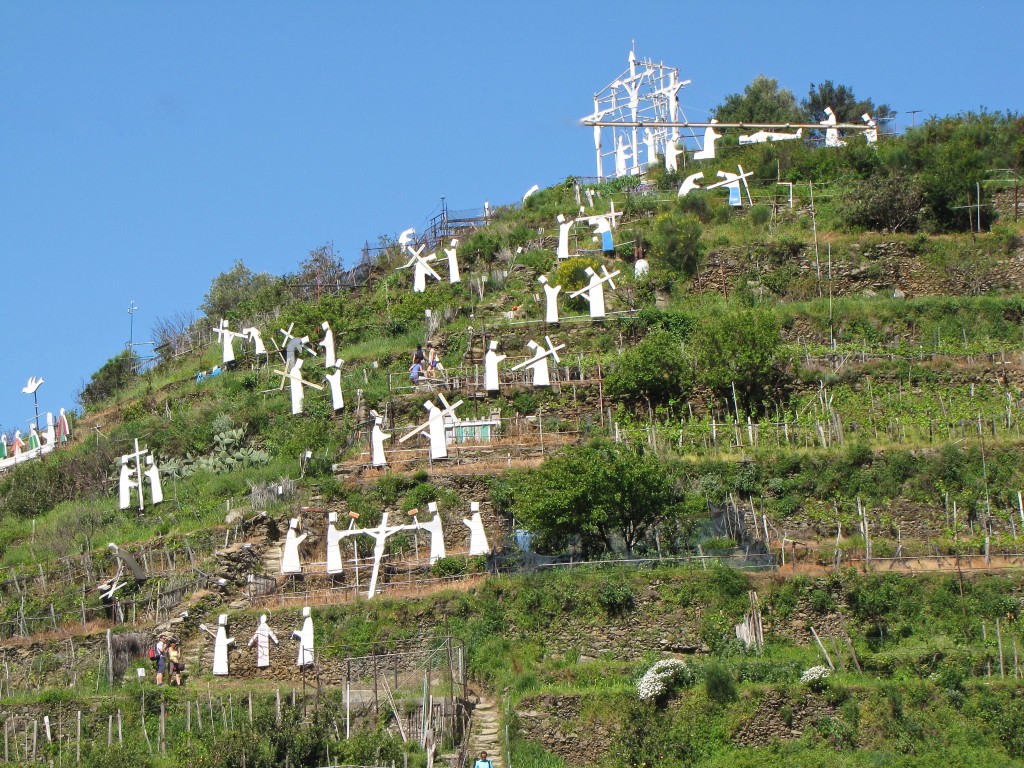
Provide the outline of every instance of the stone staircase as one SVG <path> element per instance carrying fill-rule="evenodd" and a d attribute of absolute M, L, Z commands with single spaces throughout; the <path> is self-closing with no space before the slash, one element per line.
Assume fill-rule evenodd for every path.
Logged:
<path fill-rule="evenodd" d="M 496 700 L 484 694 L 479 694 L 478 702 L 473 711 L 470 738 L 470 747 L 467 762 L 467 768 L 471 768 L 481 752 L 486 752 L 494 768 L 503 768 L 504 764 L 500 723 L 500 713 Z"/>

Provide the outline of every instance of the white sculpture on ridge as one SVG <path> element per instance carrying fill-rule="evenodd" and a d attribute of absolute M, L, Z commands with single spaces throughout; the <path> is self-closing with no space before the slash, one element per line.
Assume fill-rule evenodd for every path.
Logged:
<path fill-rule="evenodd" d="M 52 449 L 56 442 L 56 432 L 53 415 L 51 412 L 47 412 L 46 417 L 46 425 L 42 436 L 44 443 Z"/>
<path fill-rule="evenodd" d="M 428 502 L 428 511 L 434 515 L 428 523 L 422 523 L 418 521 L 418 509 L 411 510 L 410 513 L 413 517 L 415 526 L 430 533 L 431 534 L 430 563 L 433 564 L 438 560 L 446 556 L 446 551 L 444 539 L 442 522 L 438 512 L 438 506 L 436 502 Z"/>
<path fill-rule="evenodd" d="M 802 127 L 794 133 L 789 133 L 777 132 L 766 130 L 760 130 L 752 134 L 739 136 L 739 144 L 743 145 L 792 140 L 798 139 L 802 137 Z"/>
<path fill-rule="evenodd" d="M 235 638 L 227 638 L 227 624 L 228 618 L 227 614 L 219 614 L 216 634 L 204 624 L 200 624 L 200 629 L 208 633 L 215 640 L 212 670 L 213 675 L 224 676 L 229 675 L 228 656 L 228 647 L 235 644 Z"/>
<path fill-rule="evenodd" d="M 251 648 L 255 643 L 256 647 L 257 660 L 256 664 L 258 668 L 266 668 L 270 666 L 270 644 L 272 641 L 275 646 L 279 644 L 277 637 L 268 624 L 266 614 L 261 614 L 258 626 L 247 645 Z"/>
<path fill-rule="evenodd" d="M 298 357 L 300 352 L 304 351 L 311 356 L 316 356 L 315 350 L 308 346 L 310 341 L 309 336 L 297 337 L 292 334 L 294 323 L 291 323 L 287 329 L 278 329 L 282 336 L 282 341 L 285 351 L 285 360 L 286 368 L 291 368 Z"/>
<path fill-rule="evenodd" d="M 598 275 L 592 267 L 587 267 L 584 272 L 590 277 L 589 284 L 585 287 L 568 295 L 572 298 L 583 296 L 589 302 L 590 310 L 590 318 L 595 319 L 601 319 L 605 317 L 604 291 L 604 284 L 607 283 L 611 288 L 615 289 L 613 278 L 621 273 L 618 269 L 610 274 L 602 264 L 602 274 Z"/>
<path fill-rule="evenodd" d="M 331 511 L 328 516 L 328 525 L 326 537 L 326 570 L 328 574 L 334 574 L 341 573 L 343 569 L 343 564 L 340 546 L 341 541 L 344 537 L 335 524 L 337 520 L 337 513 Z"/>
<path fill-rule="evenodd" d="M 530 340 L 527 345 L 533 353 L 533 357 L 515 366 L 510 370 L 517 371 L 528 367 L 532 372 L 532 383 L 534 387 L 550 386 L 550 380 L 548 366 L 548 358 L 550 357 L 557 363 L 561 362 L 557 352 L 565 348 L 564 343 L 555 347 L 549 336 L 544 336 L 548 348 L 541 347 L 537 342 Z"/>
<path fill-rule="evenodd" d="M 678 164 L 677 157 L 681 154 L 683 150 L 679 149 L 675 138 L 665 142 L 665 158 L 666 170 L 669 172 L 676 172 L 678 169 Z"/>
<path fill-rule="evenodd" d="M 248 338 L 254 345 L 255 354 L 258 356 L 268 354 L 262 338 L 260 330 L 257 327 L 251 326 L 242 329 L 242 334 Z"/>
<path fill-rule="evenodd" d="M 16 428 L 12 444 L 12 456 L 17 457 L 22 453 L 25 444 L 21 437 L 21 432 Z"/>
<path fill-rule="evenodd" d="M 701 150 L 694 153 L 694 160 L 715 159 L 716 155 L 715 143 L 717 139 L 723 136 L 717 133 L 712 125 L 708 125 L 705 129 L 704 139 Z M 713 124 L 719 122 L 715 119 L 708 121 Z"/>
<path fill-rule="evenodd" d="M 299 642 L 297 654 L 296 666 L 300 668 L 305 668 L 314 664 L 314 629 L 309 606 L 302 608 L 303 624 L 301 630 L 294 631 L 291 638 Z"/>
<path fill-rule="evenodd" d="M 442 394 L 437 395 L 444 408 L 440 408 L 429 400 L 424 404 L 424 408 L 428 413 L 427 422 L 411 430 L 399 439 L 399 443 L 403 443 L 415 435 L 427 431 L 430 447 L 430 456 L 432 460 L 447 458 L 447 446 L 445 416 L 451 416 L 454 421 L 459 421 L 453 412 L 464 402 L 460 400 L 450 405 Z"/>
<path fill-rule="evenodd" d="M 414 284 L 413 288 L 414 292 L 425 292 L 426 288 L 426 276 L 429 275 L 440 283 L 441 279 L 437 272 L 430 266 L 429 262 L 436 260 L 436 254 L 431 254 L 426 257 L 421 256 L 427 245 L 421 245 L 418 249 L 414 249 L 410 246 L 406 246 L 411 256 L 409 261 L 398 269 L 405 269 L 410 267 L 414 267 Z"/>
<path fill-rule="evenodd" d="M 388 513 L 383 511 L 380 525 L 376 527 L 363 529 L 354 527 L 354 519 L 349 529 L 343 532 L 343 536 L 353 536 L 363 534 L 370 536 L 375 539 L 374 556 L 374 562 L 370 581 L 366 597 L 371 598 L 375 595 L 380 566 L 384 554 L 384 550 L 387 538 L 396 533 L 406 530 L 414 530 L 421 527 L 416 523 L 410 525 L 388 526 Z"/>
<path fill-rule="evenodd" d="M 65 409 L 61 408 L 58 416 L 56 428 L 56 437 L 58 442 L 63 443 L 67 441 L 70 438 L 71 432 Z"/>
<path fill-rule="evenodd" d="M 522 201 L 524 202 L 531 196 L 539 190 L 539 185 L 535 184 L 523 195 Z"/>
<path fill-rule="evenodd" d="M 341 387 L 341 366 L 344 360 L 336 360 L 333 365 L 334 371 L 325 374 L 325 378 L 330 388 L 332 396 L 332 407 L 335 412 L 344 409 L 344 402 L 343 393 Z"/>
<path fill-rule="evenodd" d="M 301 573 L 301 563 L 299 551 L 299 547 L 303 541 L 307 538 L 308 534 L 304 533 L 300 535 L 297 532 L 298 518 L 291 518 L 286 536 L 281 562 L 281 568 L 280 572 L 285 575 L 290 574 Z"/>
<path fill-rule="evenodd" d="M 324 387 L 315 383 L 302 379 L 301 370 L 304 362 L 301 357 L 296 357 L 294 363 L 287 372 L 276 370 L 275 372 L 287 378 L 290 386 L 291 406 L 291 411 L 292 415 L 296 415 L 301 414 L 303 410 L 304 394 L 304 385 L 322 391 Z"/>
<path fill-rule="evenodd" d="M 496 351 L 498 345 L 497 341 L 491 340 L 488 351 L 485 355 L 485 366 L 484 387 L 487 392 L 498 392 L 500 388 L 498 369 L 498 364 L 508 356 L 504 355 L 498 355 Z"/>
<path fill-rule="evenodd" d="M 325 352 L 324 368 L 329 368 L 334 367 L 336 360 L 336 353 L 333 333 L 328 322 L 324 321 L 320 326 L 324 331 L 324 339 L 316 345 L 324 348 Z"/>
<path fill-rule="evenodd" d="M 656 139 L 654 134 L 649 128 L 645 128 L 643 142 L 645 144 L 647 156 L 647 165 L 652 168 L 657 162 Z"/>
<path fill-rule="evenodd" d="M 825 109 L 826 118 L 819 123 L 826 127 L 826 136 L 825 147 L 839 147 L 846 146 L 846 142 L 842 141 L 839 137 L 839 133 L 838 129 L 834 127 L 837 123 L 837 118 L 832 108 L 828 105 Z"/>
<path fill-rule="evenodd" d="M 624 135 L 618 134 L 615 150 L 615 161 L 616 177 L 626 176 L 628 172 L 627 166 L 629 155 L 627 144 Z"/>
<path fill-rule="evenodd" d="M 471 502 L 471 518 L 467 519 L 463 518 L 463 523 L 470 529 L 470 542 L 469 555 L 473 556 L 489 554 L 490 550 L 486 535 L 479 510 L 480 506 L 479 502 Z"/>
<path fill-rule="evenodd" d="M 234 342 L 234 338 L 248 338 L 248 334 L 231 331 L 229 327 L 229 321 L 222 318 L 219 325 L 215 330 L 220 338 L 222 345 L 222 364 L 226 366 L 235 361 Z"/>
<path fill-rule="evenodd" d="M 387 465 L 384 449 L 384 441 L 392 437 L 391 433 L 385 433 L 382 428 L 383 421 L 383 417 L 375 411 L 370 411 L 374 419 L 374 424 L 371 435 L 371 443 L 372 447 L 371 456 L 371 464 L 375 467 L 383 467 Z"/>
<path fill-rule="evenodd" d="M 861 118 L 869 128 L 865 131 L 865 138 L 868 144 L 875 144 L 878 140 L 878 135 L 877 122 L 873 119 L 869 113 L 864 113 Z"/>
<path fill-rule="evenodd" d="M 542 283 L 546 301 L 546 306 L 545 323 L 559 323 L 559 315 L 557 297 L 562 289 L 562 285 L 554 286 L 550 285 L 547 277 L 542 275 L 537 280 Z"/>
<path fill-rule="evenodd" d="M 133 489 L 137 494 L 140 513 L 144 508 L 144 480 L 149 480 L 152 504 L 158 504 L 162 502 L 163 496 L 158 467 L 154 462 L 147 449 L 140 449 L 137 438 L 134 442 L 134 452 L 122 456 L 119 478 L 119 509 L 128 509 L 131 503 L 131 494 Z M 143 471 L 143 458 L 147 458 L 148 469 Z"/>
<path fill-rule="evenodd" d="M 698 180 L 703 180 L 704 172 L 698 172 L 688 176 L 683 182 L 678 192 L 678 197 L 684 197 L 688 195 L 691 190 L 701 189 Z"/>
<path fill-rule="evenodd" d="M 408 246 L 413 241 L 412 237 L 415 233 L 415 228 L 408 228 L 401 233 L 398 239 L 399 244 L 404 248 Z"/>
<path fill-rule="evenodd" d="M 457 254 L 458 239 L 452 239 L 450 242 L 450 248 L 444 248 L 443 250 L 448 260 L 449 276 L 449 280 L 450 284 L 455 284 L 461 282 L 461 279 Z"/>
<path fill-rule="evenodd" d="M 41 441 L 36 427 L 33 423 L 30 427 L 28 443 L 29 452 L 38 452 L 41 447 Z"/>

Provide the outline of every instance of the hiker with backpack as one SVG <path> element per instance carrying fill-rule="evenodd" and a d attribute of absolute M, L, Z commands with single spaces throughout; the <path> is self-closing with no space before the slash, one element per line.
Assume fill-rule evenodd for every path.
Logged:
<path fill-rule="evenodd" d="M 156 664 L 156 684 L 159 686 L 163 684 L 163 678 L 166 671 L 167 659 L 167 643 L 165 638 L 162 634 L 158 639 L 156 644 L 150 651 L 150 657 Z"/>

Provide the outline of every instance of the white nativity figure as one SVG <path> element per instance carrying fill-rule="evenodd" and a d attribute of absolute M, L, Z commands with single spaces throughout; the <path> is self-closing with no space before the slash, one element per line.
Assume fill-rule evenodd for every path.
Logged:
<path fill-rule="evenodd" d="M 298 518 L 291 518 L 289 525 L 289 529 L 287 532 L 281 562 L 281 574 L 290 574 L 301 573 L 302 568 L 299 551 L 299 547 L 309 534 L 304 533 L 300 535 L 297 531 L 298 523 Z"/>
<path fill-rule="evenodd" d="M 65 442 L 70 438 L 71 432 L 65 409 L 61 408 L 57 419 L 56 432 L 57 441 L 61 443 Z"/>
<path fill-rule="evenodd" d="M 701 150 L 695 152 L 693 160 L 715 159 L 716 155 L 715 141 L 723 136 L 717 133 L 712 125 L 708 125 L 705 129 L 704 139 Z M 716 119 L 712 119 L 709 123 L 714 124 L 718 122 Z"/>
<path fill-rule="evenodd" d="M 502 355 L 498 355 L 496 351 L 498 344 L 496 341 L 490 341 L 488 352 L 485 355 L 485 366 L 484 387 L 487 392 L 499 392 L 500 386 L 498 368 L 498 364 L 508 356 Z"/>
<path fill-rule="evenodd" d="M 145 476 L 149 482 L 152 500 L 153 505 L 163 502 L 163 498 L 162 485 L 159 472 L 159 467 L 155 462 L 153 456 L 150 455 L 146 457 L 147 468 L 145 472 Z"/>
<path fill-rule="evenodd" d="M 374 424 L 371 435 L 371 443 L 372 447 L 371 458 L 371 464 L 375 467 L 383 467 L 387 465 L 384 449 L 384 441 L 392 437 L 391 433 L 385 433 L 382 428 L 383 421 L 383 417 L 374 411 L 370 411 L 374 418 Z"/>
<path fill-rule="evenodd" d="M 489 554 L 490 550 L 479 509 L 480 505 L 479 502 L 471 502 L 471 517 L 468 519 L 463 518 L 463 523 L 470 529 L 470 542 L 469 555 L 473 556 Z"/>
<path fill-rule="evenodd" d="M 324 375 L 331 392 L 332 398 L 332 407 L 335 412 L 344 409 L 344 402 L 343 393 L 341 387 L 341 366 L 344 360 L 336 360 L 332 366 L 334 370 Z"/>
<path fill-rule="evenodd" d="M 205 625 L 201 623 L 200 628 L 214 638 L 214 651 L 212 673 L 218 676 L 229 676 L 228 647 L 235 644 L 235 639 L 227 637 L 227 624 L 228 618 L 227 614 L 219 614 L 216 634 Z"/>
<path fill-rule="evenodd" d="M 20 455 L 23 451 L 25 444 L 22 439 L 20 430 L 16 429 L 14 435 L 12 446 L 12 456 L 16 457 Z"/>
<path fill-rule="evenodd" d="M 324 321 L 321 326 L 324 331 L 324 338 L 317 346 L 324 348 L 324 367 L 329 368 L 334 367 L 336 360 L 336 353 L 333 333 L 328 322 Z"/>
<path fill-rule="evenodd" d="M 220 337 L 222 345 L 222 365 L 227 366 L 235 361 L 234 342 L 234 338 L 247 338 L 248 334 L 235 332 L 231 331 L 229 327 L 229 321 L 222 318 L 218 327 L 214 330 Z"/>
<path fill-rule="evenodd" d="M 589 282 L 586 287 L 570 294 L 570 297 L 584 296 L 589 304 L 591 319 L 601 319 L 605 317 L 604 286 L 606 282 L 612 289 L 616 288 L 613 278 L 621 273 L 617 270 L 609 274 L 607 268 L 602 265 L 602 274 L 600 275 L 591 267 L 586 267 L 585 272 L 589 277 Z"/>
<path fill-rule="evenodd" d="M 679 189 L 677 196 L 680 197 L 686 197 L 692 190 L 701 189 L 698 180 L 703 180 L 703 172 L 697 172 L 686 177 Z"/>
<path fill-rule="evenodd" d="M 542 348 L 537 342 L 530 340 L 527 345 L 533 353 L 533 357 L 515 366 L 510 370 L 515 371 L 528 368 L 532 373 L 532 383 L 534 387 L 541 387 L 550 386 L 550 379 L 548 367 L 548 357 L 553 358 L 556 363 L 561 362 L 557 352 L 565 348 L 564 344 L 555 346 L 549 337 L 545 336 L 547 348 Z"/>
<path fill-rule="evenodd" d="M 570 258 L 569 247 L 569 235 L 575 223 L 575 219 L 568 219 L 562 214 L 558 214 L 557 219 L 559 226 L 559 233 L 558 244 L 556 254 L 558 259 L 562 260 Z"/>
<path fill-rule="evenodd" d="M 775 132 L 766 130 L 761 130 L 752 134 L 739 136 L 739 144 L 743 145 L 792 140 L 801 138 L 803 129 L 801 128 L 794 133 Z"/>
<path fill-rule="evenodd" d="M 826 118 L 819 122 L 821 125 L 826 126 L 826 134 L 825 147 L 839 147 L 846 146 L 846 142 L 840 139 L 838 129 L 834 127 L 837 123 L 837 117 L 832 108 L 829 106 L 825 108 Z"/>
<path fill-rule="evenodd" d="M 547 277 L 542 275 L 537 280 L 542 283 L 545 295 L 546 305 L 545 323 L 559 324 L 559 315 L 557 299 L 558 295 L 562 289 L 562 285 L 554 286 L 550 285 Z"/>
<path fill-rule="evenodd" d="M 43 442 L 51 449 L 53 448 L 56 442 L 56 432 L 53 414 L 51 412 L 47 412 L 46 417 L 46 426 L 43 433 Z"/>
<path fill-rule="evenodd" d="M 270 666 L 270 645 L 272 641 L 275 646 L 279 644 L 277 637 L 268 624 L 266 614 L 262 614 L 259 620 L 259 624 L 255 632 L 248 643 L 248 647 L 256 646 L 257 659 L 256 664 L 257 668 L 266 668 Z"/>
<path fill-rule="evenodd" d="M 328 516 L 328 526 L 326 536 L 326 570 L 328 574 L 336 574 L 341 573 L 343 569 L 342 556 L 340 547 L 340 543 L 343 537 L 341 531 L 336 527 L 337 517 L 337 513 L 331 511 Z"/>
<path fill-rule="evenodd" d="M 242 328 L 242 334 L 248 338 L 253 343 L 255 354 L 258 356 L 266 355 L 267 351 L 264 343 L 260 331 L 257 327 L 251 326 Z"/>
<path fill-rule="evenodd" d="M 450 284 L 455 284 L 461 282 L 461 279 L 457 254 L 458 239 L 452 239 L 450 242 L 450 248 L 444 248 L 443 250 L 448 260 L 449 276 L 449 280 Z"/>
<path fill-rule="evenodd" d="M 305 668 L 314 664 L 314 631 L 310 608 L 305 606 L 302 610 L 303 622 L 302 629 L 292 632 L 292 639 L 296 640 L 299 644 L 297 654 L 296 666 L 300 668 Z"/>
<path fill-rule="evenodd" d="M 414 267 L 414 280 L 413 291 L 423 293 L 426 289 L 426 278 L 428 274 L 436 280 L 440 282 L 441 279 L 437 272 L 430 266 L 430 261 L 436 260 L 436 254 L 431 254 L 425 257 L 420 256 L 427 246 L 421 245 L 418 249 L 414 249 L 410 246 L 407 247 L 411 257 L 409 261 L 398 269 L 405 269 L 410 267 Z"/>

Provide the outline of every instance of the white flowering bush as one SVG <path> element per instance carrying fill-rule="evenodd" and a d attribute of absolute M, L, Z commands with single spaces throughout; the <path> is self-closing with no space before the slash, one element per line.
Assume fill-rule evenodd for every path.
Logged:
<path fill-rule="evenodd" d="M 831 674 L 831 670 L 827 667 L 822 665 L 817 665 L 811 667 L 804 671 L 800 678 L 800 682 L 806 684 L 814 690 L 820 690 L 824 686 L 827 679 Z"/>
<path fill-rule="evenodd" d="M 640 679 L 637 684 L 638 695 L 641 701 L 657 701 L 666 695 L 675 685 L 687 685 L 693 683 L 693 673 L 685 662 L 677 659 L 665 659 L 657 662 L 648 669 Z"/>

